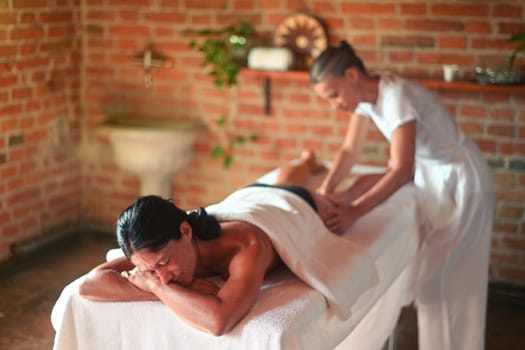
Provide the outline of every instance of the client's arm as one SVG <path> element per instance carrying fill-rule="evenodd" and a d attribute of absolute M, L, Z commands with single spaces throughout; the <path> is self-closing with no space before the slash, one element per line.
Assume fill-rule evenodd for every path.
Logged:
<path fill-rule="evenodd" d="M 101 264 L 90 271 L 82 282 L 79 287 L 79 294 L 88 299 L 99 301 L 133 301 L 158 300 L 158 297 L 151 293 L 143 290 L 130 283 L 126 278 L 120 274 L 124 271 L 128 271 L 136 267 L 125 257 L 121 257 L 114 260 Z"/>

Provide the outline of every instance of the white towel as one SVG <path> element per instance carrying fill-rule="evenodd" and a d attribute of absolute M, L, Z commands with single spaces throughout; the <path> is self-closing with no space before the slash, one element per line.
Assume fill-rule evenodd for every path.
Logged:
<path fill-rule="evenodd" d="M 251 223 L 267 233 L 280 257 L 292 272 L 313 288 L 320 292 L 327 300 L 331 310 L 339 317 L 343 319 L 350 317 L 350 310 L 361 295 L 378 283 L 377 272 L 374 260 L 363 248 L 346 238 L 335 235 L 328 230 L 313 209 L 300 197 L 286 190 L 277 188 L 257 187 L 246 187 L 235 192 L 219 203 L 206 207 L 207 212 L 221 220 L 239 220 Z"/>

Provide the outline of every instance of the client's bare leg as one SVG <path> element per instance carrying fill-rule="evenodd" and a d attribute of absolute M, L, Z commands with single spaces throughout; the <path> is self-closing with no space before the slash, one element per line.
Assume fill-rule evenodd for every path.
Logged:
<path fill-rule="evenodd" d="M 299 163 L 286 165 L 280 168 L 279 174 L 275 184 L 278 185 L 295 185 L 304 187 L 308 189 L 314 200 L 321 220 L 326 223 L 328 219 L 333 219 L 338 213 L 335 205 L 324 196 L 319 194 L 315 191 L 321 184 L 324 177 L 327 173 L 328 169 L 317 161 L 315 153 L 310 150 L 303 150 Z"/>
<path fill-rule="evenodd" d="M 278 185 L 300 185 L 313 191 L 317 189 L 328 170 L 326 167 L 317 161 L 315 153 L 310 150 L 303 150 L 299 163 L 286 165 L 280 168 L 279 174 L 275 184 Z"/>

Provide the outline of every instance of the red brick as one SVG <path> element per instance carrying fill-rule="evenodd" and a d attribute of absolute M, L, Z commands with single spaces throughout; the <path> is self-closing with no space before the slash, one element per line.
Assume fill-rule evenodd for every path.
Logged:
<path fill-rule="evenodd" d="M 487 128 L 487 130 L 489 135 L 497 136 L 510 137 L 515 137 L 516 133 L 516 129 L 514 126 L 504 125 L 492 125 Z"/>
<path fill-rule="evenodd" d="M 351 18 L 347 20 L 348 24 L 348 29 L 359 30 L 373 30 L 375 27 L 375 22 L 372 18 L 358 17 L 354 17 L 356 18 Z"/>
<path fill-rule="evenodd" d="M 19 124 L 17 119 L 13 118 L 3 118 L 5 119 L 0 122 L 0 131 L 5 134 L 8 132 L 17 131 L 19 130 Z"/>
<path fill-rule="evenodd" d="M 166 7 L 180 7 L 183 0 L 162 0 L 161 2 L 161 6 Z"/>
<path fill-rule="evenodd" d="M 458 16 L 462 18 L 466 16 L 471 17 L 488 17 L 489 13 L 489 6 L 485 4 L 461 4 L 455 3 L 453 4 L 435 4 L 430 7 L 431 11 L 431 15 L 444 16 Z"/>
<path fill-rule="evenodd" d="M 138 13 L 134 10 L 132 11 L 120 11 L 118 17 L 124 21 L 125 22 L 130 22 L 130 24 L 134 24 L 138 22 L 140 18 L 139 13 Z M 145 19 L 148 14 L 149 13 L 145 13 L 141 15 L 143 15 Z"/>
<path fill-rule="evenodd" d="M 11 56 L 15 55 L 17 51 L 17 46 L 13 45 L 0 45 L 0 57 L 4 57 Z"/>
<path fill-rule="evenodd" d="M 471 45 L 470 43 L 471 48 L 476 49 L 482 49 L 509 50 L 514 47 L 513 46 L 512 44 L 508 43 L 506 39 L 490 39 L 486 38 L 482 39 L 481 38 L 477 39 L 475 38 L 471 40 Z"/>
<path fill-rule="evenodd" d="M 493 7 L 492 15 L 495 17 L 500 18 L 513 18 L 518 19 L 522 17 L 523 10 L 523 6 L 518 5 L 502 4 L 494 4 Z"/>
<path fill-rule="evenodd" d="M 362 2 L 364 3 L 341 3 L 341 12 L 346 15 L 360 15 L 358 16 L 372 15 L 376 16 L 381 15 L 395 15 L 397 12 L 397 6 L 394 4 L 371 3 Z"/>
<path fill-rule="evenodd" d="M 26 88 L 21 88 L 12 90 L 12 98 L 16 100 L 17 99 L 21 99 L 28 98 L 32 96 L 32 92 L 31 88 L 30 88 L 24 87 Z"/>
<path fill-rule="evenodd" d="M 335 13 L 339 12 L 339 10 L 338 6 L 331 1 L 315 1 L 313 5 L 313 13 L 319 14 L 323 14 L 323 19 L 325 18 L 324 14 L 332 15 Z"/>
<path fill-rule="evenodd" d="M 164 22 L 173 24 L 178 23 L 185 23 L 186 21 L 186 16 L 184 13 L 180 12 L 160 12 L 156 13 L 148 13 L 144 14 L 145 21 L 146 20 L 151 21 L 157 23 L 162 23 Z"/>
<path fill-rule="evenodd" d="M 405 24 L 405 28 L 409 30 L 428 31 L 443 32 L 447 32 L 451 31 L 454 32 L 461 31 L 465 28 L 461 21 L 443 20 L 415 19 L 408 19 Z"/>
<path fill-rule="evenodd" d="M 187 0 L 186 3 L 186 8 L 190 10 L 195 10 L 212 9 L 223 10 L 228 8 L 228 0 Z"/>
<path fill-rule="evenodd" d="M 493 177 L 494 179 L 494 183 L 499 186 L 508 187 L 513 187 L 517 185 L 518 185 L 517 178 L 515 175 L 508 173 L 494 173 Z"/>
<path fill-rule="evenodd" d="M 502 155 L 512 155 L 521 156 L 525 154 L 525 143 L 517 143 L 515 141 L 508 143 L 504 142 L 500 143 L 499 150 Z"/>
<path fill-rule="evenodd" d="M 234 0 L 233 3 L 233 9 L 236 10 L 254 10 L 255 5 L 253 1 L 251 0 Z"/>
<path fill-rule="evenodd" d="M 458 112 L 462 116 L 468 117 L 485 118 L 487 117 L 487 110 L 485 106 L 481 105 L 461 105 Z"/>
<path fill-rule="evenodd" d="M 490 260 L 493 265 L 495 261 L 496 262 L 501 262 L 509 264 L 518 264 L 520 260 L 519 256 L 515 254 L 507 253 L 499 253 L 492 251 L 490 255 Z"/>
<path fill-rule="evenodd" d="M 449 36 L 443 35 L 438 38 L 438 45 L 436 45 L 440 48 L 453 49 L 463 49 L 467 48 L 467 41 L 466 37 L 462 36 Z"/>
<path fill-rule="evenodd" d="M 383 46 L 413 47 L 420 47 L 431 48 L 435 46 L 434 38 L 430 36 L 416 36 L 404 35 L 400 36 L 394 35 L 386 35 L 381 38 L 381 43 Z"/>
<path fill-rule="evenodd" d="M 416 4 L 406 3 L 401 3 L 400 6 L 401 14 L 406 15 L 426 15 L 428 10 L 427 11 L 428 5 L 426 4 L 419 4 L 421 3 Z"/>
<path fill-rule="evenodd" d="M 69 22 L 72 22 L 73 18 L 73 13 L 70 11 L 55 11 L 51 12 L 44 12 L 39 14 L 39 21 L 45 23 Z"/>
<path fill-rule="evenodd" d="M 492 33 L 492 27 L 490 22 L 486 21 L 465 20 L 464 25 L 464 32 L 468 34 L 488 34 Z"/>
<path fill-rule="evenodd" d="M 10 225 L 5 225 L 3 228 L 3 238 L 7 238 L 10 240 L 8 241 L 13 241 L 13 237 L 14 238 L 20 234 L 21 230 L 18 224 L 12 224 Z"/>
<path fill-rule="evenodd" d="M 150 28 L 143 26 L 133 25 L 135 26 L 126 26 L 120 25 L 122 26 L 113 26 L 109 28 L 109 33 L 112 35 L 124 36 L 135 37 L 146 37 L 151 34 L 150 33 Z"/>
<path fill-rule="evenodd" d="M 394 31 L 392 32 L 401 31 L 403 28 L 404 22 L 402 19 L 394 18 L 386 18 L 384 19 L 378 18 L 376 28 L 381 31 Z"/>
<path fill-rule="evenodd" d="M 504 22 L 500 22 L 498 25 L 498 32 L 499 34 L 508 35 L 512 35 L 516 33 L 524 32 L 525 30 L 525 22 L 521 20 L 520 21 L 516 21 L 515 23 Z"/>
<path fill-rule="evenodd" d="M 15 9 L 36 8 L 41 7 L 45 7 L 49 4 L 47 0 L 12 0 L 13 8 Z"/>
<path fill-rule="evenodd" d="M 124 6 L 136 8 L 137 7 L 150 7 L 150 0 L 111 0 L 111 5 L 114 6 Z"/>
<path fill-rule="evenodd" d="M 502 237 L 501 242 L 502 247 L 508 248 L 512 250 L 518 250 L 525 251 L 525 238 L 503 238 Z"/>
<path fill-rule="evenodd" d="M 18 77 L 15 75 L 9 75 L 0 78 L 0 88 L 12 86 L 17 84 L 18 82 Z M 0 110 L 0 115 L 2 114 L 1 111 L 1 107 Z"/>

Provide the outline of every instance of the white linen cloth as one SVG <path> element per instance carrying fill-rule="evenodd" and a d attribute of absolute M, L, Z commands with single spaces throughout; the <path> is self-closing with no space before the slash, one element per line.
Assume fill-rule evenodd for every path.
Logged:
<path fill-rule="evenodd" d="M 391 140 L 393 132 L 404 123 L 416 121 L 415 172 L 414 180 L 422 235 L 422 247 L 420 255 L 416 301 L 418 316 L 419 350 L 480 350 L 484 347 L 489 255 L 495 203 L 495 196 L 491 172 L 478 147 L 463 133 L 446 107 L 435 94 L 424 87 L 391 74 L 380 74 L 376 104 L 360 103 L 355 112 L 371 118 L 387 140 Z"/>
<path fill-rule="evenodd" d="M 194 350 L 201 349 L 300 350 L 351 349 L 379 349 L 394 327 L 401 308 L 412 300 L 412 276 L 411 269 L 418 247 L 418 238 L 413 185 L 406 185 L 385 202 L 355 223 L 341 239 L 350 241 L 352 247 L 364 247 L 367 256 L 373 260 L 376 268 L 378 281 L 373 287 L 360 294 L 353 303 L 349 319 L 341 319 L 328 307 L 327 300 L 321 293 L 307 285 L 285 268 L 270 273 L 265 280 L 256 303 L 246 316 L 230 333 L 217 337 L 197 330 L 187 325 L 160 302 L 95 302 L 81 298 L 77 292 L 81 277 L 67 286 L 62 292 L 53 309 L 51 317 L 53 326 L 56 331 L 54 350 L 183 349 Z M 353 270 L 354 275 L 344 282 L 349 285 L 341 288 L 364 288 L 360 284 L 361 272 Z"/>
<path fill-rule="evenodd" d="M 360 295 L 377 284 L 377 273 L 373 259 L 363 247 L 330 232 L 324 225 L 320 218 L 307 202 L 295 194 L 283 189 L 264 187 L 247 187 L 234 192 L 219 203 L 207 207 L 206 211 L 221 221 L 244 221 L 255 225 L 267 234 L 280 257 L 293 273 L 326 297 L 331 308 L 342 318 L 349 318 L 350 309 Z M 348 283 L 351 279 L 356 283 Z"/>

